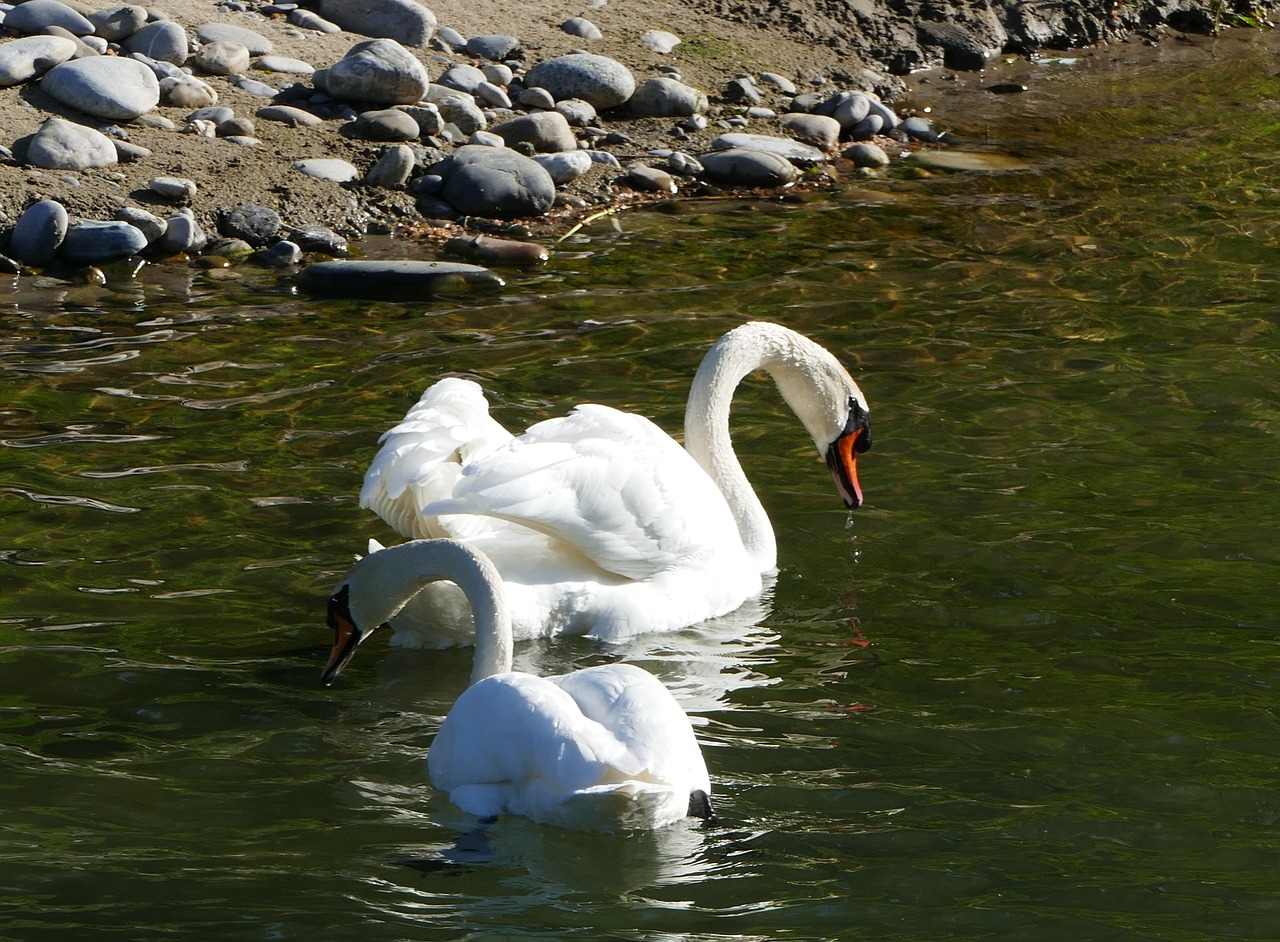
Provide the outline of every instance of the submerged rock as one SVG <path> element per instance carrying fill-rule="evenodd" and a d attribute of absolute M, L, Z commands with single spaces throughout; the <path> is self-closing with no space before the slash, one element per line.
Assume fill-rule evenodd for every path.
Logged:
<path fill-rule="evenodd" d="M 504 284 L 501 278 L 486 268 L 468 264 L 430 261 L 396 260 L 383 261 L 367 260 L 335 260 L 313 264 L 300 271 L 296 279 L 302 287 L 320 293 L 358 295 L 402 295 L 406 293 L 429 294 L 479 288 L 497 288 Z"/>

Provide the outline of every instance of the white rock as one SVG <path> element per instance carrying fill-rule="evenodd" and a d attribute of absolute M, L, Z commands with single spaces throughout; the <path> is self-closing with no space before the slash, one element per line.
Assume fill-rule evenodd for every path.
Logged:
<path fill-rule="evenodd" d="M 153 71 L 145 65 L 133 59 L 103 56 L 63 62 L 46 73 L 40 84 L 42 90 L 60 102 L 91 115 L 112 120 L 129 120 L 153 110 L 160 101 L 159 83 Z"/>
<path fill-rule="evenodd" d="M 184 63 L 188 55 L 188 40 L 185 28 L 170 19 L 147 24 L 123 42 L 121 47 L 128 53 L 140 53 L 152 59 L 180 66 Z"/>
<path fill-rule="evenodd" d="M 27 162 L 35 166 L 50 169 L 82 170 L 92 167 L 105 167 L 115 165 L 118 161 L 117 151 L 111 140 L 99 131 L 59 118 L 49 118 L 31 138 L 27 153 Z"/>
<path fill-rule="evenodd" d="M 679 37 L 669 32 L 661 30 L 649 30 L 642 34 L 640 42 L 652 51 L 661 54 L 668 54 L 683 41 Z"/>
<path fill-rule="evenodd" d="M 352 164 L 344 160 L 333 158 L 311 158 L 294 161 L 293 168 L 309 176 L 338 183 L 352 182 L 360 177 L 359 170 Z"/>
<path fill-rule="evenodd" d="M 202 25 L 196 31 L 197 39 L 202 43 L 209 43 L 217 41 L 226 41 L 238 43 L 246 47 L 252 56 L 268 55 L 273 51 L 273 45 L 269 39 L 252 30 L 229 24 L 213 22 Z"/>
<path fill-rule="evenodd" d="M 164 78 L 160 83 L 162 98 L 167 105 L 186 108 L 210 107 L 218 103 L 218 95 L 212 86 L 192 76 L 184 76 L 177 78 Z"/>
<path fill-rule="evenodd" d="M 568 98 L 581 98 L 599 109 L 614 107 L 627 101 L 636 89 L 635 78 L 624 65 L 608 57 L 585 53 L 572 53 L 541 61 L 527 71 L 524 80 L 526 87 L 543 87 L 557 100 Z"/>
<path fill-rule="evenodd" d="M 247 47 L 240 43 L 227 40 L 217 40 L 201 46 L 193 61 L 195 68 L 212 75 L 227 75 L 248 71 L 252 57 Z"/>
<path fill-rule="evenodd" d="M 260 56 L 252 63 L 253 67 L 263 71 L 288 74 L 310 75 L 315 72 L 314 66 L 302 60 L 296 58 L 274 55 Z"/>
<path fill-rule="evenodd" d="M 56 36 L 29 36 L 0 44 L 0 87 L 7 87 L 26 82 L 43 74 L 53 67 L 71 59 L 78 49 L 74 41 Z"/>
<path fill-rule="evenodd" d="M 580 150 L 548 154 L 536 154 L 531 158 L 546 170 L 556 185 L 564 185 L 580 177 L 589 171 L 595 162 L 590 152 Z"/>

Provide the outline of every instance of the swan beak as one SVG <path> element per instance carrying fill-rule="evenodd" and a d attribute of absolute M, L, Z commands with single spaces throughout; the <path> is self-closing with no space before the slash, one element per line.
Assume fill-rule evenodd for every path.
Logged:
<path fill-rule="evenodd" d="M 857 473 L 856 455 L 870 449 L 871 433 L 867 411 L 857 400 L 850 398 L 850 412 L 845 429 L 836 440 L 829 445 L 826 455 L 826 460 L 838 492 L 848 509 L 857 509 L 864 500 Z"/>
<path fill-rule="evenodd" d="M 327 686 L 331 684 L 351 660 L 358 646 L 363 639 L 363 633 L 358 630 L 350 616 L 348 604 L 349 587 L 345 586 L 329 600 L 327 621 L 334 634 L 334 643 L 327 663 L 322 674 L 322 681 Z"/>

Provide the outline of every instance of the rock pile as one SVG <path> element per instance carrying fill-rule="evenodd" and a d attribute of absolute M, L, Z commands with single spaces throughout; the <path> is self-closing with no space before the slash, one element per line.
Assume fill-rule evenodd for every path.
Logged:
<path fill-rule="evenodd" d="M 564 188 L 593 173 L 635 190 L 673 194 L 686 187 L 781 187 L 844 151 L 859 167 L 878 168 L 890 163 L 881 141 L 934 134 L 926 122 L 908 126 L 868 88 L 801 94 L 783 75 L 732 75 L 712 94 L 686 84 L 675 66 L 641 82 L 621 61 L 579 50 L 527 63 L 518 37 L 502 34 L 464 37 L 415 0 L 314 0 L 307 2 L 228 0 L 210 9 L 239 15 L 239 22 L 178 23 L 137 4 L 87 5 L 79 0 L 28 0 L 13 7 L 0 2 L 0 25 L 10 38 L 0 41 L 0 87 L 27 86 L 58 106 L 34 133 L 0 147 L 0 156 L 21 166 L 66 174 L 148 160 L 153 152 L 130 141 L 130 127 L 193 135 L 215 146 L 259 147 L 258 128 L 273 124 L 367 143 L 375 155 L 365 167 L 339 157 L 297 156 L 292 171 L 332 186 L 335 193 L 404 192 L 424 219 L 527 219 L 578 199 Z M 95 265 L 138 254 L 206 253 L 290 265 L 312 250 L 341 254 L 343 238 L 328 230 L 309 240 L 295 241 L 274 210 L 255 205 L 201 206 L 201 182 L 157 172 L 144 189 L 146 200 L 172 209 L 157 215 L 122 197 L 112 220 L 75 219 L 53 198 L 33 199 L 0 238 L 0 249 L 21 266 Z M 276 28 L 353 37 L 344 54 L 329 62 L 311 62 L 276 54 L 270 35 Z M 625 122 L 641 119 L 665 122 L 674 147 L 656 149 L 637 159 Z M 561 25 L 565 34 L 590 42 L 601 33 L 590 21 L 574 17 Z M 233 89 L 259 101 L 251 115 L 218 103 Z M 641 39 L 648 48 L 669 50 L 680 42 L 673 34 L 653 30 Z M 680 148 L 704 132 L 723 132 L 697 154 Z M 769 135 L 747 131 L 762 122 Z"/>

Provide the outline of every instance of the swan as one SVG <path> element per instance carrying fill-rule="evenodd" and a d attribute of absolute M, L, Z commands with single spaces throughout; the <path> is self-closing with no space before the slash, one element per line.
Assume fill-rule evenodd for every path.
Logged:
<path fill-rule="evenodd" d="M 667 688 L 653 674 L 631 664 L 608 664 L 547 678 L 512 670 L 513 638 L 501 575 L 481 551 L 453 540 L 411 540 L 357 561 L 330 598 L 327 618 L 336 638 L 321 679 L 330 685 L 350 661 L 360 643 L 427 585 L 446 579 L 459 586 L 473 611 L 475 650 L 470 684 L 449 710 L 427 756 L 428 779 L 460 808 L 485 820 L 504 814 L 522 815 L 539 822 L 590 830 L 635 830 L 660 828 L 690 816 L 712 817 L 710 777 L 688 718 Z"/>
<path fill-rule="evenodd" d="M 407 539 L 454 538 L 485 551 L 503 575 L 516 639 L 577 632 L 613 641 L 644 632 L 675 630 L 726 614 L 762 592 L 764 576 L 776 570 L 777 550 L 773 529 L 734 452 L 729 431 L 730 403 L 740 380 L 759 368 L 768 373 L 823 455 L 846 507 L 853 509 L 863 502 L 855 460 L 871 443 L 867 402 L 855 381 L 830 351 L 791 329 L 755 321 L 733 328 L 712 346 L 696 372 L 686 408 L 684 448 L 648 419 L 597 404 L 580 405 L 569 415 L 540 422 L 516 437 L 490 417 L 484 395 L 477 383 L 451 376 L 429 387 L 401 422 L 384 434 L 363 482 L 359 500 Z M 467 643 L 471 635 L 465 603 L 453 585 L 442 582 L 419 594 L 394 621 L 393 645 L 435 647 Z M 380 556 L 381 543 L 370 541 L 371 555 Z"/>

